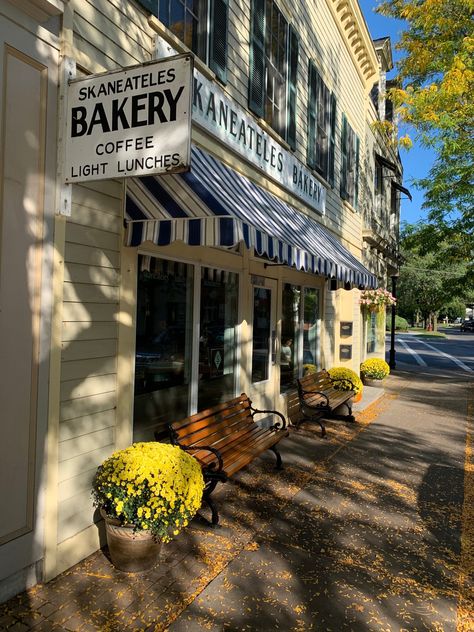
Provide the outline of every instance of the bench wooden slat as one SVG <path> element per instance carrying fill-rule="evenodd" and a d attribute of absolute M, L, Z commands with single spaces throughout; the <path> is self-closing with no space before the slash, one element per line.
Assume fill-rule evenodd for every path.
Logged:
<path fill-rule="evenodd" d="M 235 397 L 227 402 L 223 402 L 211 408 L 203 410 L 181 420 L 176 421 L 172 424 L 175 431 L 176 431 L 187 424 L 197 422 L 203 419 L 217 417 L 222 413 L 229 415 L 234 407 L 236 411 L 250 408 L 249 402 L 242 398 L 242 396 Z"/>
<path fill-rule="evenodd" d="M 212 441 L 212 435 L 230 434 L 236 432 L 240 428 L 248 426 L 248 415 L 244 410 L 239 413 L 228 417 L 209 418 L 206 420 L 200 420 L 196 425 L 192 422 L 178 430 L 177 435 L 183 444 L 191 445 L 207 438 Z"/>
<path fill-rule="evenodd" d="M 308 374 L 297 380 L 300 408 L 303 418 L 315 421 L 321 426 L 323 437 L 325 433 L 325 427 L 321 420 L 324 415 L 335 415 L 334 411 L 345 404 L 349 413 L 343 417 L 353 422 L 352 409 L 352 399 L 354 395 L 354 391 L 346 391 L 335 388 L 334 384 L 328 372 L 323 370 L 312 374 Z"/>
<path fill-rule="evenodd" d="M 238 449 L 235 445 L 232 449 L 228 449 L 223 455 L 224 463 L 224 472 L 229 475 L 241 468 L 236 468 L 236 464 L 246 460 L 249 455 L 251 460 L 276 443 L 281 439 L 277 435 L 273 438 L 262 436 L 258 438 L 252 437 L 252 440 L 246 442 L 238 446 Z"/>
<path fill-rule="evenodd" d="M 170 424 L 170 429 L 173 442 L 190 451 L 201 465 L 206 483 L 204 498 L 212 509 L 212 523 L 217 524 L 219 517 L 210 495 L 219 481 L 225 480 L 247 465 L 264 451 L 270 448 L 274 450 L 277 457 L 277 467 L 281 468 L 281 458 L 275 446 L 288 434 L 286 419 L 275 411 L 259 411 L 253 408 L 251 401 L 245 393 L 237 397 Z M 259 424 L 253 419 L 256 414 L 272 415 L 278 418 L 278 425 L 267 427 Z"/>
<path fill-rule="evenodd" d="M 244 431 L 240 431 L 235 437 L 231 436 L 223 437 L 219 440 L 212 443 L 212 447 L 218 449 L 226 463 L 227 454 L 234 450 L 236 445 L 247 441 L 251 438 L 255 438 L 256 441 L 261 434 L 268 435 L 268 431 L 266 431 L 255 424 L 254 426 L 250 426 Z M 203 462 L 212 462 L 212 458 L 207 452 L 207 456 L 204 457 Z M 203 445 L 207 445 L 203 442 L 198 442 L 195 446 Z"/>
<path fill-rule="evenodd" d="M 237 458 L 228 460 L 226 466 L 226 473 L 231 476 L 247 465 L 252 462 L 255 457 L 255 449 L 250 449 L 248 452 L 242 452 L 238 455 L 234 454 Z M 278 443 L 286 434 L 284 433 L 280 436 L 275 437 L 276 440 L 270 441 L 262 439 L 259 443 L 260 449 L 259 447 L 258 455 L 262 454 L 265 451 Z"/>

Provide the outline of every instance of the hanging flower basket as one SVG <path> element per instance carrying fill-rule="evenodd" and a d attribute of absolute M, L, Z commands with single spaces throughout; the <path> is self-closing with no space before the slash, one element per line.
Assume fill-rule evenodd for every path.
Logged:
<path fill-rule="evenodd" d="M 381 288 L 371 290 L 365 290 L 361 292 L 360 300 L 360 304 L 362 307 L 367 309 L 371 312 L 377 312 L 382 310 L 389 306 L 396 304 L 396 299 L 389 291 Z"/>

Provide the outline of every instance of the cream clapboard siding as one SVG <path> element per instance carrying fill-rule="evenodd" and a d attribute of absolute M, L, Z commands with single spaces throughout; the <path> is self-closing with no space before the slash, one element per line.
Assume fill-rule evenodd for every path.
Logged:
<path fill-rule="evenodd" d="M 123 190 L 121 182 L 108 181 L 74 186 L 72 216 L 67 224 L 66 235 L 60 404 L 58 495 L 58 544 L 81 532 L 92 524 L 91 481 L 97 467 L 115 448 L 117 392 L 118 307 L 120 296 L 120 260 Z M 133 3 L 116 0 L 74 0 L 71 4 L 74 11 L 74 46 L 79 67 L 86 72 L 129 66 L 151 59 L 152 36 L 145 13 L 137 9 Z"/>
<path fill-rule="evenodd" d="M 92 477 L 98 465 L 114 449 L 116 420 L 117 342 L 118 331 L 117 318 L 120 288 L 120 256 L 122 213 L 122 186 L 120 182 L 107 181 L 74 186 L 72 216 L 67 222 L 66 234 L 60 399 L 58 517 L 58 542 L 62 542 L 90 525 L 93 514 L 90 494 Z"/>
<path fill-rule="evenodd" d="M 344 240 L 344 244 L 361 257 L 361 215 L 342 203 L 339 194 L 341 162 L 340 144 L 342 112 L 346 115 L 351 126 L 361 141 L 360 156 L 364 153 L 363 145 L 365 126 L 365 95 L 364 86 L 326 2 L 305 2 L 291 7 L 288 3 L 280 1 L 278 5 L 300 36 L 297 108 L 297 156 L 301 162 L 306 163 L 307 137 L 308 65 L 309 58 L 315 62 L 328 88 L 336 93 L 337 101 L 335 186 L 333 190 L 327 183 L 326 217 L 321 219 L 322 223 Z M 237 3 L 230 2 L 229 19 L 228 81 L 226 93 L 243 107 L 248 109 L 249 36 L 251 5 L 250 0 L 242 0 Z M 306 23 L 310 16 L 311 28 Z"/>
<path fill-rule="evenodd" d="M 72 6 L 74 13 L 74 45 L 79 53 L 78 60 L 85 69 L 94 72 L 97 64 L 106 69 L 114 69 L 138 64 L 151 59 L 153 33 L 149 29 L 146 11 L 138 9 L 133 1 L 107 0 L 72 0 Z M 89 68 L 86 63 L 91 63 Z"/>
<path fill-rule="evenodd" d="M 96 467 L 114 449 L 116 420 L 117 320 L 120 274 L 121 188 L 119 183 L 108 182 L 95 185 L 75 186 L 73 214 L 67 225 L 66 262 L 64 290 L 64 308 L 59 461 L 59 501 L 58 542 L 63 542 L 91 525 L 90 483 Z M 315 60 L 328 86 L 337 96 L 336 184 L 333 191 L 328 188 L 326 217 L 321 221 L 343 239 L 346 245 L 356 252 L 360 247 L 360 215 L 343 205 L 339 197 L 341 114 L 345 112 L 352 127 L 362 141 L 364 128 L 364 87 L 327 5 L 323 2 L 305 2 L 296 6 L 282 5 L 282 9 L 297 29 L 301 39 L 298 90 L 298 157 L 304 164 L 306 160 L 308 58 Z M 147 12 L 133 2 L 117 0 L 73 0 L 70 5 L 74 11 L 74 49 L 79 66 L 85 73 L 137 64 L 151 59 L 154 33 L 148 25 Z M 248 107 L 248 85 L 250 6 L 249 0 L 230 2 L 229 20 L 228 81 L 226 92 L 244 108 Z M 326 322 L 334 322 L 338 299 L 334 293 L 325 302 Z M 323 350 L 327 367 L 334 363 L 334 340 L 326 334 Z M 306 22 L 310 15 L 310 29 Z"/>

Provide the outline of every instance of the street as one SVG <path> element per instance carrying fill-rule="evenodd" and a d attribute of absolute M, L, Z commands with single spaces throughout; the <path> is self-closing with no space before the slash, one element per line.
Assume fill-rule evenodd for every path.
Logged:
<path fill-rule="evenodd" d="M 440 328 L 440 332 L 445 333 L 447 338 L 423 335 L 418 336 L 412 332 L 397 332 L 395 340 L 396 360 L 396 369 L 415 370 L 419 373 L 425 371 L 429 372 L 433 371 L 440 375 L 449 375 L 453 372 L 458 372 L 465 378 L 474 375 L 474 333 L 460 332 L 459 328 L 454 329 L 446 328 Z M 390 337 L 387 335 L 387 362 L 388 360 L 388 348 L 390 344 Z"/>

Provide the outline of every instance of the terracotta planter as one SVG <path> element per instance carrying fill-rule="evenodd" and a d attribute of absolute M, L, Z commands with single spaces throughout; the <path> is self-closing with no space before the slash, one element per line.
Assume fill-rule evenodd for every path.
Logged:
<path fill-rule="evenodd" d="M 383 387 L 385 378 L 381 379 L 378 379 L 366 377 L 362 375 L 361 378 L 363 382 L 363 384 L 368 386 L 379 387 L 379 388 Z"/>
<path fill-rule="evenodd" d="M 134 525 L 121 525 L 119 521 L 106 515 L 102 508 L 100 512 L 105 522 L 107 542 L 112 562 L 117 569 L 127 572 L 138 572 L 147 570 L 156 565 L 159 559 L 162 544 L 161 540 L 156 540 L 150 532 L 145 530 L 134 530 Z"/>

